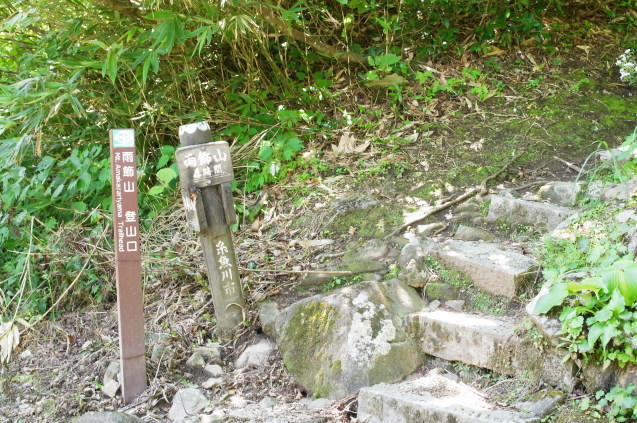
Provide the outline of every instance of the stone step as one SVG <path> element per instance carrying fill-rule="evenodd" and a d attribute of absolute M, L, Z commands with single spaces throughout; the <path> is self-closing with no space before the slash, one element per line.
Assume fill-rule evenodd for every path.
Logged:
<path fill-rule="evenodd" d="M 486 316 L 438 309 L 433 311 L 423 311 L 409 315 L 410 319 L 418 329 L 423 351 L 427 354 L 450 361 L 457 361 L 487 369 L 506 375 L 525 374 L 540 381 L 565 389 L 571 389 L 574 385 L 577 368 L 573 362 L 562 362 L 565 352 L 544 345 L 533 337 L 524 335 L 523 325 L 517 319 L 504 317 Z"/>
<path fill-rule="evenodd" d="M 476 287 L 494 295 L 514 298 L 523 288 L 525 283 L 535 277 L 538 266 L 534 259 L 519 253 L 501 249 L 495 244 L 480 242 L 450 240 L 443 244 L 436 252 L 437 259 L 447 267 L 458 270 L 470 279 Z"/>
<path fill-rule="evenodd" d="M 485 397 L 466 385 L 433 371 L 426 376 L 415 380 L 392 385 L 381 384 L 361 389 L 358 396 L 358 420 L 368 423 L 435 423 L 439 422 L 472 423 L 528 423 L 541 422 L 539 417 L 529 413 L 500 409 L 487 401 Z"/>
<path fill-rule="evenodd" d="M 487 220 L 493 222 L 498 221 L 527 226 L 531 226 L 536 229 L 548 231 L 555 229 L 558 225 L 576 211 L 570 208 L 547 203 L 537 202 L 519 199 L 496 195 L 492 195 Z"/>

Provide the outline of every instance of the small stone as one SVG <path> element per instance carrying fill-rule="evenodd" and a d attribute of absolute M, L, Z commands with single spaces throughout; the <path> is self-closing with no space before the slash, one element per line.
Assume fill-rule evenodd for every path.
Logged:
<path fill-rule="evenodd" d="M 158 343 L 157 343 L 152 346 L 151 353 L 150 361 L 154 363 L 156 363 L 160 361 L 163 357 L 166 351 L 168 346 L 164 344 Z"/>
<path fill-rule="evenodd" d="M 535 400 L 520 402 L 513 405 L 521 411 L 535 415 L 539 417 L 546 417 L 558 406 L 564 402 L 564 394 L 559 391 L 541 391 L 533 396 L 539 399 Z"/>
<path fill-rule="evenodd" d="M 176 421 L 184 419 L 189 416 L 197 415 L 208 403 L 207 398 L 196 388 L 185 388 L 180 390 L 174 395 L 173 402 L 168 414 L 169 419 Z"/>
<path fill-rule="evenodd" d="M 270 301 L 266 301 L 259 304 L 258 309 L 259 323 L 260 322 L 263 332 L 269 336 L 273 338 L 275 337 L 275 322 L 277 317 L 280 313 L 278 306 L 275 302 Z"/>
<path fill-rule="evenodd" d="M 491 233 L 483 229 L 460 225 L 457 230 L 453 238 L 455 239 L 467 241 L 493 241 L 496 237 Z"/>
<path fill-rule="evenodd" d="M 471 202 L 465 202 L 465 203 L 458 205 L 454 210 L 458 213 L 466 212 L 473 213 L 477 213 L 480 211 L 480 207 L 478 204 Z"/>
<path fill-rule="evenodd" d="M 204 357 L 204 358 L 208 360 L 221 357 L 221 345 L 216 342 L 210 342 L 203 346 L 197 346 L 193 348 L 193 353 L 197 353 Z"/>
<path fill-rule="evenodd" d="M 370 239 L 361 245 L 359 244 L 355 245 L 354 248 L 347 252 L 344 257 L 344 261 L 363 260 L 378 260 L 386 256 L 389 250 L 387 243 L 379 239 Z"/>
<path fill-rule="evenodd" d="M 547 200 L 554 204 L 561 206 L 571 206 L 575 203 L 580 192 L 582 191 L 583 183 L 579 182 L 551 182 L 539 188 L 539 197 L 544 200 Z"/>
<path fill-rule="evenodd" d="M 429 279 L 429 274 L 425 273 L 424 271 L 420 270 L 416 262 L 413 258 L 403 270 L 399 272 L 398 279 L 401 280 L 411 287 L 418 288 L 425 286 Z"/>
<path fill-rule="evenodd" d="M 120 366 L 119 362 L 115 361 L 111 361 L 108 365 L 103 378 L 103 385 L 105 385 L 110 381 L 116 381 L 116 383 L 119 379 L 119 374 Z"/>
<path fill-rule="evenodd" d="M 416 260 L 416 261 L 424 259 L 432 253 L 436 247 L 432 241 L 426 240 L 420 240 L 416 238 L 412 238 L 409 243 L 405 245 L 401 251 L 397 261 L 398 266 L 403 268 L 407 266 L 411 260 Z"/>
<path fill-rule="evenodd" d="M 75 423 L 140 423 L 143 421 L 141 419 L 135 416 L 129 414 L 117 412 L 98 412 L 96 413 L 89 413 L 85 414 L 78 419 Z"/>
<path fill-rule="evenodd" d="M 270 409 L 277 405 L 278 401 L 270 396 L 266 396 L 258 403 L 261 408 L 266 409 Z"/>
<path fill-rule="evenodd" d="M 220 366 L 216 364 L 211 364 L 213 365 L 205 365 L 204 370 L 209 376 L 214 378 L 223 376 L 225 372 L 224 371 L 221 366 Z"/>
<path fill-rule="evenodd" d="M 268 339 L 264 339 L 256 344 L 248 346 L 242 354 L 238 358 L 234 364 L 237 369 L 249 366 L 256 367 L 262 367 L 266 365 L 269 356 L 275 349 L 276 345 Z"/>
<path fill-rule="evenodd" d="M 429 300 L 439 300 L 443 301 L 454 300 L 458 299 L 460 295 L 460 289 L 452 285 L 446 283 L 434 282 L 429 282 L 425 287 L 425 292 L 424 290 L 425 297 Z"/>
<path fill-rule="evenodd" d="M 432 311 L 435 310 L 440 307 L 441 303 L 439 300 L 432 300 L 428 305 L 428 309 Z"/>
<path fill-rule="evenodd" d="M 221 386 L 223 383 L 223 378 L 215 377 L 217 378 L 210 378 L 201 384 L 202 388 L 207 389 L 212 389 Z"/>
<path fill-rule="evenodd" d="M 418 233 L 422 236 L 427 236 L 431 235 L 437 231 L 445 228 L 446 226 L 444 223 L 440 222 L 436 222 L 434 223 L 423 225 L 418 225 L 416 229 Z"/>
<path fill-rule="evenodd" d="M 446 307 L 450 308 L 457 311 L 461 311 L 464 309 L 465 305 L 465 301 L 461 300 L 449 300 L 444 303 Z"/>
<path fill-rule="evenodd" d="M 108 397 L 113 399 L 116 395 L 119 389 L 120 385 L 117 381 L 113 380 L 110 380 L 104 384 L 102 388 L 102 392 Z"/>
<path fill-rule="evenodd" d="M 199 353 L 193 353 L 189 359 L 187 360 L 186 365 L 192 367 L 202 368 L 206 366 L 206 363 L 204 357 Z"/>

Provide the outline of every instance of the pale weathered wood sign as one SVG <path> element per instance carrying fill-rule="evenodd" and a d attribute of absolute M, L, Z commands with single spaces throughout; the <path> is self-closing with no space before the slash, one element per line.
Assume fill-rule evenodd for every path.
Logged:
<path fill-rule="evenodd" d="M 244 320 L 244 311 L 245 303 L 242 291 L 233 243 L 229 225 L 236 223 L 236 216 L 229 182 L 234 178 L 229 146 L 225 141 L 211 142 L 210 129 L 206 121 L 182 126 L 178 129 L 182 147 L 175 151 L 188 227 L 199 232 L 208 274 L 218 328 L 228 333 Z"/>

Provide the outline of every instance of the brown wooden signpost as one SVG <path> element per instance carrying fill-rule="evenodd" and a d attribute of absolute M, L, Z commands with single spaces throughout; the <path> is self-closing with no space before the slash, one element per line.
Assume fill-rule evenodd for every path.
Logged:
<path fill-rule="evenodd" d="M 144 339 L 143 300 L 141 281 L 141 245 L 139 233 L 135 140 L 134 129 L 114 129 L 109 132 L 111 150 L 114 244 L 115 249 L 116 281 L 118 309 L 122 396 L 124 403 L 130 403 L 147 388 Z"/>
<path fill-rule="evenodd" d="M 188 227 L 199 232 L 205 259 L 218 328 L 223 332 L 229 332 L 243 322 L 245 303 L 242 291 L 231 233 L 229 226 L 237 222 L 229 184 L 234 179 L 229 147 L 225 141 L 211 142 L 211 134 L 207 122 L 201 122 L 179 127 L 179 136 L 182 147 L 175 151 Z"/>

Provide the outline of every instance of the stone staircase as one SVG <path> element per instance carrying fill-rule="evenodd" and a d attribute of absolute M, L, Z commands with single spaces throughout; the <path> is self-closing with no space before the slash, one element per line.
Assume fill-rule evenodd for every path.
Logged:
<path fill-rule="evenodd" d="M 566 352 L 555 348 L 548 342 L 527 336 L 529 321 L 546 328 L 547 318 L 535 315 L 531 317 L 521 313 L 505 316 L 441 308 L 435 301 L 429 307 L 408 316 L 408 321 L 425 354 L 452 362 L 458 362 L 487 369 L 498 374 L 512 376 L 520 375 L 568 392 L 577 384 L 577 367 L 572 361 L 562 362 Z M 457 380 L 456 376 L 435 369 L 428 374 L 417 379 L 395 384 L 381 384 L 361 389 L 358 398 L 359 420 L 368 423 L 473 422 L 539 422 L 547 412 L 545 408 L 540 412 L 499 406 L 488 401 L 487 396 Z M 477 241 L 447 240 L 436 247 L 433 254 L 444 267 L 460 272 L 472 282 L 474 287 L 492 295 L 514 299 L 538 276 L 539 268 L 534 258 L 493 242 Z M 535 230 L 551 231 L 576 212 L 574 209 L 554 204 L 495 195 L 491 197 L 487 221 L 532 226 Z"/>

